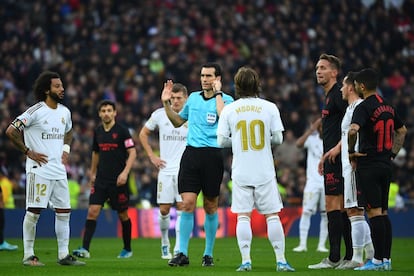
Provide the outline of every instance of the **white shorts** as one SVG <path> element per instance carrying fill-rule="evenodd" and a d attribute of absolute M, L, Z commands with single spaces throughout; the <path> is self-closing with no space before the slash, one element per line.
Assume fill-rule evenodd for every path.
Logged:
<path fill-rule="evenodd" d="M 157 193 L 157 203 L 160 204 L 172 204 L 175 202 L 182 202 L 182 198 L 178 192 L 178 176 L 176 175 L 166 174 L 162 172 L 159 172 L 158 176 Z"/>
<path fill-rule="evenodd" d="M 313 214 L 315 214 L 317 210 L 321 211 L 326 211 L 325 192 L 323 183 L 306 183 L 303 196 L 303 200 L 302 204 L 303 208 L 303 211 L 307 211 Z"/>
<path fill-rule="evenodd" d="M 34 173 L 27 173 L 26 190 L 26 208 L 47 208 L 49 204 L 52 208 L 63 209 L 71 209 L 70 202 L 70 197 L 67 179 L 52 180 L 44 178 Z"/>
<path fill-rule="evenodd" d="M 357 196 L 356 182 L 355 173 L 350 166 L 349 168 L 345 168 L 343 171 L 344 185 L 344 208 L 349 208 L 358 207 Z"/>
<path fill-rule="evenodd" d="M 267 183 L 257 186 L 240 186 L 237 182 L 233 180 L 232 193 L 232 198 L 231 211 L 234 213 L 247 213 L 252 212 L 254 207 L 260 213 L 265 215 L 267 214 L 278 213 L 283 207 L 282 199 L 278 190 L 277 185 L 276 178 L 274 178 Z"/>

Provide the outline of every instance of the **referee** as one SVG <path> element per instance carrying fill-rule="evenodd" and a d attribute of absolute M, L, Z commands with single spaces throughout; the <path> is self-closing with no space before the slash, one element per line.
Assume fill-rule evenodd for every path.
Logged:
<path fill-rule="evenodd" d="M 194 214 L 198 193 L 203 192 L 205 219 L 204 227 L 206 236 L 205 247 L 202 259 L 202 266 L 214 266 L 213 251 L 218 223 L 218 200 L 224 168 L 222 153 L 217 141 L 217 128 L 219 116 L 224 106 L 234 101 L 232 97 L 221 92 L 221 67 L 215 63 L 207 63 L 202 66 L 200 74 L 201 91 L 192 92 L 182 110 L 178 113 L 173 111 L 170 102 L 172 91 L 173 82 L 170 80 L 165 83 L 161 98 L 168 117 L 176 128 L 188 121 L 188 128 L 187 145 L 181 160 L 178 179 L 178 189 L 183 201 L 183 207 L 180 225 L 180 252 L 167 263 L 171 266 L 184 266 L 189 264 L 188 251 L 189 240 L 194 227 Z"/>

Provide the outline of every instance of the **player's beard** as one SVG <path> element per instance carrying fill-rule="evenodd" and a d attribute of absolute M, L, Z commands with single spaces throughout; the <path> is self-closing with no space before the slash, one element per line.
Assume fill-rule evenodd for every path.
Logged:
<path fill-rule="evenodd" d="M 58 103 L 60 103 L 62 100 L 57 93 L 51 92 L 49 94 L 50 99 L 51 98 Z"/>

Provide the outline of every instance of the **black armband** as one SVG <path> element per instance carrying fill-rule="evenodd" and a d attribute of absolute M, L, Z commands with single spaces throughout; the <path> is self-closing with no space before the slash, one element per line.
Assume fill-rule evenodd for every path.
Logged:
<path fill-rule="evenodd" d="M 351 154 L 355 153 L 355 149 L 348 149 L 348 153 Z"/>
<path fill-rule="evenodd" d="M 20 131 L 22 131 L 23 130 L 25 126 L 23 122 L 21 120 L 17 119 L 15 119 L 11 124 L 13 127 Z"/>
<path fill-rule="evenodd" d="M 214 96 L 215 98 L 218 94 L 219 95 L 223 96 L 223 93 L 222 92 L 218 92 L 217 93 L 216 92 Z"/>

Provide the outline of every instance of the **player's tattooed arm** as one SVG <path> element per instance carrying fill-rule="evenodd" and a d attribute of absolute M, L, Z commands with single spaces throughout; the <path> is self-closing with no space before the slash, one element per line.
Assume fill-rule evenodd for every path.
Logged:
<path fill-rule="evenodd" d="M 66 133 L 65 132 L 64 139 L 64 144 L 71 145 L 73 138 L 73 129 L 71 129 L 71 130 Z"/>
<path fill-rule="evenodd" d="M 28 150 L 29 150 L 24 143 L 23 137 L 21 132 L 24 128 L 24 124 L 18 119 L 15 119 L 8 127 L 6 130 L 6 134 L 12 142 L 16 147 L 17 149 L 26 154 L 27 154 Z"/>
<path fill-rule="evenodd" d="M 407 128 L 404 126 L 395 131 L 394 136 L 394 141 L 392 149 L 392 153 L 393 155 L 397 155 L 399 151 L 402 147 L 404 142 L 407 131 Z"/>

